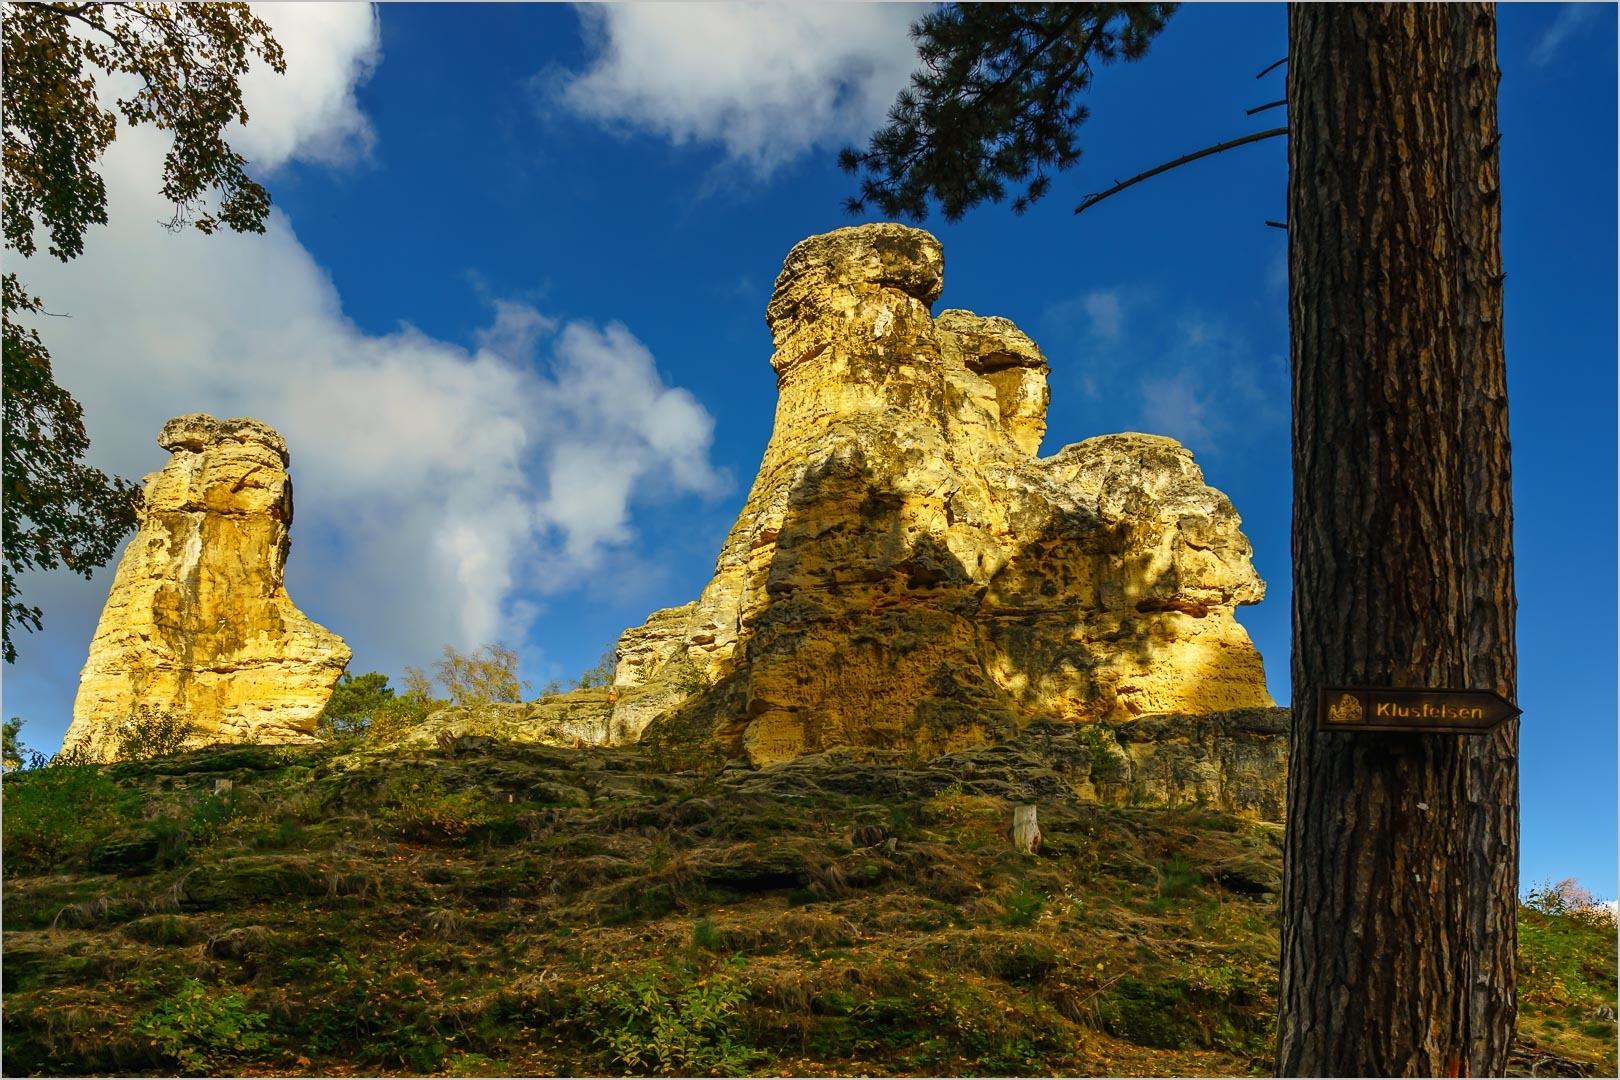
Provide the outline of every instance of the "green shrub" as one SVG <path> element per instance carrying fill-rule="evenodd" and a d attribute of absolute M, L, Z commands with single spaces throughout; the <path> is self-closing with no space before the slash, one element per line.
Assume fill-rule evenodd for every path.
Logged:
<path fill-rule="evenodd" d="M 215 1073 L 222 1072 L 218 1067 L 238 1055 L 262 1049 L 269 1039 L 263 1030 L 268 1014 L 248 1010 L 245 1000 L 239 993 L 210 994 L 203 982 L 187 978 L 178 991 L 134 1021 L 134 1031 L 149 1038 L 158 1050 L 178 1063 L 185 1072 Z"/>
<path fill-rule="evenodd" d="M 1007 900 L 1005 913 L 1001 920 L 1012 927 L 1028 927 L 1038 922 L 1046 901 L 1045 896 L 1033 885 L 1027 881 L 1021 881 L 1016 890 Z"/>
<path fill-rule="evenodd" d="M 650 965 L 622 980 L 601 981 L 585 990 L 586 1018 L 598 1042 L 606 1046 L 614 1062 L 637 1074 L 682 1075 L 740 1075 L 760 1052 L 740 1042 L 737 1030 L 739 1006 L 747 999 L 747 990 L 730 970 L 722 969 L 700 979 L 687 969 Z"/>
<path fill-rule="evenodd" d="M 1141 1046 L 1174 1050 L 1207 1045 L 1207 1038 L 1193 1011 L 1187 988 L 1178 981 L 1150 982 L 1128 977 L 1120 981 L 1118 988 L 1100 1002 L 1099 1013 L 1104 1027 L 1110 1034 Z"/>
<path fill-rule="evenodd" d="M 1123 773 L 1126 761 L 1114 747 L 1106 727 L 1097 721 L 1079 724 L 1077 735 L 1079 741 L 1091 757 L 1091 775 L 1094 779 L 1104 777 L 1115 780 Z"/>
<path fill-rule="evenodd" d="M 723 935 L 707 915 L 698 919 L 694 924 L 692 934 L 693 944 L 698 948 L 710 951 L 717 951 L 722 948 L 725 940 Z"/>
<path fill-rule="evenodd" d="M 711 682 L 707 675 L 693 667 L 683 667 L 677 671 L 672 680 L 672 684 L 682 695 L 693 696 L 707 692 L 711 687 Z"/>
<path fill-rule="evenodd" d="M 393 742 L 422 722 L 433 712 L 447 706 L 449 702 L 434 698 L 431 693 L 431 680 L 418 671 L 416 681 L 406 680 L 411 688 L 399 695 L 388 684 L 388 676 L 373 672 L 354 677 L 343 676 L 316 725 L 316 735 L 332 741 L 363 740 L 373 743 Z"/>
<path fill-rule="evenodd" d="M 446 793 L 438 776 L 417 776 L 400 779 L 385 798 L 379 815 L 384 822 L 408 839 L 420 842 L 456 842 L 466 839 L 469 833 L 487 824 L 491 817 L 489 803 L 475 792 Z"/>
<path fill-rule="evenodd" d="M 3 832 L 5 874 L 48 871 L 126 823 L 126 800 L 115 783 L 95 764 L 58 765 L 12 773 L 4 779 L 0 828 Z"/>
<path fill-rule="evenodd" d="M 371 726 L 374 714 L 390 706 L 395 700 L 395 691 L 388 686 L 388 676 L 377 672 L 370 672 L 358 676 L 342 675 L 334 689 L 332 695 L 317 722 L 315 731 L 317 736 L 326 739 L 350 735 L 358 736 L 366 734 Z"/>
<path fill-rule="evenodd" d="M 1073 1050 L 1072 1038 L 1054 1020 L 1056 1012 L 1038 1008 L 1002 1011 L 993 995 L 957 977 L 926 973 L 906 993 L 877 996 L 858 1003 L 850 1010 L 860 1033 L 851 1050 L 880 1052 L 891 1061 L 892 1074 L 1040 1076 L 1051 1071 L 1050 1060 Z"/>
<path fill-rule="evenodd" d="M 1567 878 L 1555 883 L 1544 881 L 1530 888 L 1522 900 L 1522 906 L 1545 915 L 1553 916 L 1566 915 L 1584 915 L 1600 919 L 1607 917 L 1612 921 L 1612 912 L 1601 904 L 1588 889 L 1582 886 L 1573 878 Z"/>
<path fill-rule="evenodd" d="M 1615 916 L 1572 882 L 1561 882 L 1554 885 L 1541 885 L 1531 889 L 1518 916 L 1520 1005 L 1540 1010 L 1575 1008 L 1587 1014 L 1599 1006 L 1613 1007 L 1617 984 L 1614 948 Z"/>
<path fill-rule="evenodd" d="M 1040 984 L 1059 967 L 1059 955 L 1049 946 L 1041 942 L 1019 941 L 1011 948 L 998 953 L 994 961 L 994 970 L 998 976 L 1010 983 L 1027 986 Z"/>
<path fill-rule="evenodd" d="M 128 718 L 112 730 L 111 741 L 115 758 L 128 761 L 140 761 L 172 756 L 185 749 L 187 743 L 198 735 L 198 730 L 184 714 L 139 704 L 132 705 Z"/>
<path fill-rule="evenodd" d="M 1158 879 L 1159 897 L 1167 899 L 1183 899 L 1191 896 L 1195 893 L 1202 882 L 1202 874 L 1191 868 L 1184 858 L 1172 855 L 1160 868 Z"/>
<path fill-rule="evenodd" d="M 448 1054 L 450 1033 L 440 1028 L 444 1002 L 442 988 L 411 963 L 401 963 L 398 956 L 379 956 L 374 959 L 344 950 L 318 965 L 311 958 L 299 958 L 297 965 L 304 980 L 322 992 L 312 995 L 300 1023 L 314 1049 L 356 1055 L 363 1061 L 397 1063 L 420 1075 L 439 1073 Z"/>

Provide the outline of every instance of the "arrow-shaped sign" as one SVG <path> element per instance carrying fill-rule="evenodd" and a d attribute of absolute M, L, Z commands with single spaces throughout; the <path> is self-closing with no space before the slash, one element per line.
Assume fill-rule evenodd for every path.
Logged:
<path fill-rule="evenodd" d="M 1467 734 L 1484 734 L 1502 722 L 1521 714 L 1521 710 L 1492 691 L 1459 689 L 1404 689 L 1357 687 L 1322 688 L 1319 692 L 1317 731 L 1416 732 Z"/>

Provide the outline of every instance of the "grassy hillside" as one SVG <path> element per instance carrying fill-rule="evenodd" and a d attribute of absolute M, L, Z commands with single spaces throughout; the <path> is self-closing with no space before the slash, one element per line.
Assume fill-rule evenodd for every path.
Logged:
<path fill-rule="evenodd" d="M 533 1075 L 616 1074 L 1234 1075 L 1269 1071 L 1275 1006 L 1280 830 L 1203 809 L 1107 808 L 1073 801 L 1036 742 L 967 752 L 916 768 L 869 766 L 825 754 L 766 771 L 665 772 L 638 748 L 565 750 L 463 737 L 450 757 L 438 750 L 380 755 L 340 748 L 220 747 L 147 762 L 28 770 L 4 778 L 4 1070 L 7 1075 L 144 1073 Z M 1591 918 L 1526 910 L 1523 921 L 1521 1069 L 1545 1075 L 1615 1075 L 1615 930 Z M 1045 843 L 1033 857 L 1013 851 L 1005 834 L 1018 802 L 1037 803 Z"/>

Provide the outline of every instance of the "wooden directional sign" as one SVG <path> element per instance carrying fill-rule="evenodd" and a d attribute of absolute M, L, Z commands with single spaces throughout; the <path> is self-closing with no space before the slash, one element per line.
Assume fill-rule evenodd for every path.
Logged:
<path fill-rule="evenodd" d="M 1322 688 L 1319 693 L 1317 731 L 1396 732 L 1484 734 L 1502 722 L 1521 714 L 1521 710 L 1492 691 L 1453 689 L 1403 689 L 1356 687 Z"/>

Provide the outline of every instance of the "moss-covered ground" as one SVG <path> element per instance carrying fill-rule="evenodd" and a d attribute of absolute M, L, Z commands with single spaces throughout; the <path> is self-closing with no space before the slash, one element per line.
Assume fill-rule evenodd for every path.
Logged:
<path fill-rule="evenodd" d="M 1280 829 L 1197 808 L 1101 807 L 1058 796 L 1040 800 L 1041 850 L 1022 856 L 1006 839 L 1016 787 L 962 770 L 844 765 L 766 776 L 736 769 L 669 773 L 635 748 L 568 750 L 463 739 L 450 757 L 438 750 L 369 755 L 344 747 L 208 749 L 158 761 L 28 770 L 4 778 L 4 1074 L 459 1075 L 1227 1075 L 1269 1072 L 1275 1013 Z M 1616 956 L 1612 922 L 1526 910 L 1521 923 L 1521 1043 L 1515 1066 L 1551 1074 L 1615 1075 Z"/>

